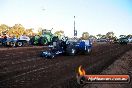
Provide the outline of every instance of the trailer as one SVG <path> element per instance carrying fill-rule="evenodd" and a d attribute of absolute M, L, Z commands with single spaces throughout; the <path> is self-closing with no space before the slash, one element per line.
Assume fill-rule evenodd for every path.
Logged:
<path fill-rule="evenodd" d="M 30 38 L 28 36 L 22 35 L 18 38 L 15 37 L 11 38 L 10 37 L 4 38 L 0 38 L 0 45 L 3 46 L 17 47 L 26 46 L 24 45 L 29 45 Z"/>

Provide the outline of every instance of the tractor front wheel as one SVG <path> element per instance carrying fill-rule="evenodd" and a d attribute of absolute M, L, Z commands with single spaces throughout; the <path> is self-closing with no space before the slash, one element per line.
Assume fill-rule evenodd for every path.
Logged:
<path fill-rule="evenodd" d="M 86 54 L 90 54 L 92 50 L 90 49 L 92 48 L 86 47 L 86 49 L 84 53 Z"/>
<path fill-rule="evenodd" d="M 75 56 L 76 54 L 76 49 L 74 47 L 70 46 L 66 48 L 66 50 L 67 54 L 71 56 Z"/>

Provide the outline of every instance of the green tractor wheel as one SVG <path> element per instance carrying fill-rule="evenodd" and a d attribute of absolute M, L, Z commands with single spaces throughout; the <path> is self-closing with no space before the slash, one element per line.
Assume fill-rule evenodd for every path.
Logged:
<path fill-rule="evenodd" d="M 39 37 L 40 36 L 33 36 L 30 40 L 30 44 L 33 45 L 38 45 L 39 41 L 38 43 Z"/>
<path fill-rule="evenodd" d="M 36 40 L 34 40 L 33 45 L 37 45 L 38 43 L 38 41 Z"/>
<path fill-rule="evenodd" d="M 45 37 L 40 37 L 40 45 L 48 45 L 48 39 Z"/>

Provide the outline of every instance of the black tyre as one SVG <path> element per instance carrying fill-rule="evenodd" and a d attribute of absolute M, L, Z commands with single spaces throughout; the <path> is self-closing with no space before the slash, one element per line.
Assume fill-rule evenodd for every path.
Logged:
<path fill-rule="evenodd" d="M 60 39 L 56 36 L 55 36 L 50 40 L 52 40 L 49 44 L 49 45 L 53 45 L 53 42 L 58 42 L 59 40 Z"/>
<path fill-rule="evenodd" d="M 40 45 L 48 45 L 48 39 L 45 37 L 40 37 L 39 42 Z"/>
<path fill-rule="evenodd" d="M 29 42 L 31 45 L 34 45 L 35 37 L 32 37 Z"/>
<path fill-rule="evenodd" d="M 52 38 L 52 42 L 56 42 L 60 40 L 59 39 L 57 36 L 55 36 Z"/>
<path fill-rule="evenodd" d="M 2 46 L 2 41 L 0 41 L 0 46 Z"/>
<path fill-rule="evenodd" d="M 48 58 L 51 59 L 55 58 L 55 55 L 53 54 Z"/>
<path fill-rule="evenodd" d="M 10 42 L 9 46 L 14 47 L 15 47 L 15 42 Z"/>
<path fill-rule="evenodd" d="M 127 45 L 127 42 L 120 42 L 121 45 Z"/>
<path fill-rule="evenodd" d="M 24 40 L 20 42 L 24 43 L 23 44 L 23 46 L 29 46 L 29 42 L 25 40 Z"/>
<path fill-rule="evenodd" d="M 92 49 L 86 46 L 86 51 L 85 49 L 84 54 L 90 54 L 92 50 L 90 50 Z"/>
<path fill-rule="evenodd" d="M 68 46 L 66 49 L 66 53 L 71 56 L 75 56 L 76 55 L 76 51 L 75 47 L 71 46 Z"/>
<path fill-rule="evenodd" d="M 17 46 L 19 47 L 23 46 L 23 42 L 17 42 Z"/>

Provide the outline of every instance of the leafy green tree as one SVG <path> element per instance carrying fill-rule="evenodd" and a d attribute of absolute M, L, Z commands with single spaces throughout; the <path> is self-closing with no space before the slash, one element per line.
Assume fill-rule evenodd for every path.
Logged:
<path fill-rule="evenodd" d="M 89 38 L 93 39 L 97 39 L 96 36 L 92 35 L 90 35 Z"/>
<path fill-rule="evenodd" d="M 87 40 L 89 37 L 89 33 L 87 32 L 83 32 L 82 35 L 82 39 Z"/>
<path fill-rule="evenodd" d="M 33 36 L 34 35 L 33 30 L 31 27 L 30 29 L 26 29 L 24 33 L 25 34 L 29 36 Z"/>
<path fill-rule="evenodd" d="M 114 38 L 114 32 L 110 32 L 106 33 L 106 38 L 110 39 Z"/>
<path fill-rule="evenodd" d="M 106 35 L 102 35 L 101 39 L 106 39 L 107 38 Z"/>
<path fill-rule="evenodd" d="M 11 36 L 14 36 L 18 38 L 19 37 L 25 33 L 25 28 L 20 24 L 15 24 L 14 26 L 9 29 L 7 34 Z"/>
<path fill-rule="evenodd" d="M 39 29 L 38 27 L 38 35 L 41 36 L 42 34 L 42 30 L 45 30 L 46 32 L 46 29 L 44 29 L 40 27 Z"/>
<path fill-rule="evenodd" d="M 61 31 L 57 31 L 53 34 L 56 36 L 61 37 L 63 34 L 64 36 L 64 31 L 60 30 Z"/>
<path fill-rule="evenodd" d="M 132 38 L 132 34 L 130 34 L 125 37 L 129 38 Z"/>
<path fill-rule="evenodd" d="M 10 27 L 9 26 L 5 24 L 1 24 L 0 27 L 0 32 L 1 36 L 3 33 L 7 33 L 7 31 L 8 31 Z"/>
<path fill-rule="evenodd" d="M 98 40 L 99 39 L 102 37 L 102 34 L 98 34 L 96 35 Z"/>

